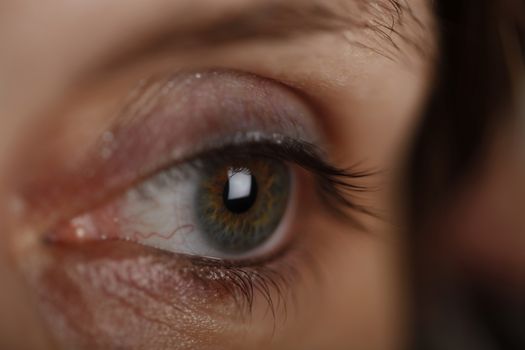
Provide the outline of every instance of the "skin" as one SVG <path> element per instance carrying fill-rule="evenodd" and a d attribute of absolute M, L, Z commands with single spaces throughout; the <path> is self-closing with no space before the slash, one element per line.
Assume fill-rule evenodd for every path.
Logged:
<path fill-rule="evenodd" d="M 0 317 L 0 348 L 52 349 L 77 343 L 92 349 L 74 332 L 67 336 L 57 327 L 59 316 L 45 306 L 40 290 L 52 294 L 59 288 L 53 284 L 45 287 L 35 278 L 49 256 L 34 234 L 47 224 L 41 208 L 23 207 L 13 189 L 23 188 L 24 175 L 52 173 L 66 162 L 84 153 L 83 145 L 93 142 L 94 133 L 108 124 L 107 114 L 95 112 L 109 106 L 143 77 L 168 70 L 201 70 L 217 68 L 247 72 L 279 82 L 299 92 L 316 109 L 316 123 L 329 144 L 329 157 L 345 165 L 360 163 L 364 169 L 379 170 L 379 174 L 366 181 L 369 186 L 379 186 L 379 190 L 365 193 L 363 201 L 385 215 L 385 221 L 365 216 L 361 218 L 368 226 L 367 233 L 318 211 L 314 205 L 304 207 L 308 218 L 303 246 L 321 262 L 317 267 L 322 278 L 305 277 L 292 286 L 295 296 L 285 320 L 278 309 L 277 321 L 267 316 L 260 295 L 249 323 L 233 317 L 215 318 L 210 314 L 221 310 L 227 314 L 227 305 L 209 300 L 214 307 L 195 311 L 203 321 L 189 322 L 175 313 L 169 319 L 169 333 L 146 332 L 142 327 L 128 328 L 139 344 L 154 344 L 157 348 L 186 349 L 258 348 L 271 349 L 395 349 L 403 346 L 406 302 L 404 297 L 402 239 L 391 223 L 397 209 L 393 198 L 397 173 L 408 140 L 431 82 L 435 39 L 432 27 L 432 15 L 423 0 L 406 1 L 421 24 L 408 20 L 400 30 L 412 39 L 408 42 L 393 34 L 392 42 L 379 38 L 375 32 L 360 28 L 332 30 L 263 41 L 247 39 L 229 44 L 220 43 L 154 51 L 139 55 L 133 51 L 136 43 L 150 40 L 148 34 L 175 22 L 186 24 L 188 10 L 195 14 L 194 21 L 211 22 L 215 17 L 257 4 L 258 0 L 196 1 L 61 1 L 43 5 L 37 0 L 4 1 L 0 4 L 1 82 L 0 89 L 0 197 L 1 221 L 0 269 L 2 284 L 0 307 L 5 310 Z M 83 281 L 87 300 L 100 300 L 100 308 L 112 308 L 100 296 L 96 288 Z M 64 195 L 49 212 L 66 211 L 65 204 L 79 199 L 72 194 Z M 122 60 L 117 66 L 109 64 L 116 55 Z M 121 253 L 133 257 L 135 247 Z M 64 300 L 63 309 L 74 308 Z M 211 328 L 204 320 L 216 320 Z M 329 7 L 339 1 L 325 1 Z M 366 18 L 367 14 L 356 14 L 357 18 Z"/>

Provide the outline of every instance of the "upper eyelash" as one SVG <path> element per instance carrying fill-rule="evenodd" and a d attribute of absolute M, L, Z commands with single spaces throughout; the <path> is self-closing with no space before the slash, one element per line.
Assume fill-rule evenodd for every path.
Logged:
<path fill-rule="evenodd" d="M 306 141 L 282 136 L 276 140 L 268 139 L 260 141 L 253 141 L 237 144 L 229 144 L 207 152 L 202 156 L 195 157 L 193 161 L 188 162 L 187 165 L 198 168 L 211 162 L 222 163 L 236 157 L 265 157 L 290 163 L 295 164 L 313 174 L 316 180 L 316 190 L 321 199 L 331 212 L 340 218 L 348 221 L 359 229 L 367 229 L 353 213 L 360 213 L 376 217 L 379 216 L 372 209 L 359 203 L 356 194 L 371 191 L 370 187 L 361 184 L 365 178 L 375 175 L 375 172 L 358 170 L 351 168 L 340 168 L 329 163 L 321 150 L 316 145 Z"/>
<path fill-rule="evenodd" d="M 360 203 L 357 194 L 372 191 L 370 187 L 362 184 L 364 179 L 373 176 L 376 172 L 357 169 L 357 165 L 346 168 L 337 167 L 326 160 L 325 153 L 316 145 L 307 141 L 279 134 L 266 135 L 257 133 L 249 133 L 247 134 L 238 134 L 218 144 L 214 143 L 201 148 L 194 155 L 174 161 L 145 174 L 128 184 L 128 188 L 139 184 L 148 179 L 154 179 L 156 175 L 164 173 L 166 177 L 156 177 L 160 180 L 168 178 L 174 181 L 178 181 L 180 175 L 184 176 L 185 170 L 191 169 L 202 170 L 203 167 L 213 165 L 213 163 L 222 164 L 234 158 L 251 157 L 265 157 L 294 164 L 314 174 L 317 193 L 330 212 L 361 230 L 367 230 L 355 214 L 359 213 L 378 218 L 381 216 L 371 208 Z M 116 191 L 113 196 L 118 195 L 121 191 Z M 147 196 L 146 192 L 142 193 Z"/>

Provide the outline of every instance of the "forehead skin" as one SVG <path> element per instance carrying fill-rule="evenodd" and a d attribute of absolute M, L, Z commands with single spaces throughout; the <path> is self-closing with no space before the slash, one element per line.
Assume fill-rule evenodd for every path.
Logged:
<path fill-rule="evenodd" d="M 357 0 L 338 1 L 324 0 L 319 2 L 332 13 L 340 16 L 334 29 L 323 27 L 310 31 L 306 25 L 297 25 L 296 36 L 258 42 L 242 37 L 233 43 L 201 41 L 200 45 L 179 47 L 170 43 L 156 49 L 154 65 L 165 66 L 181 64 L 191 67 L 188 62 L 199 67 L 217 66 L 248 71 L 294 86 L 318 100 L 328 112 L 334 137 L 341 141 L 342 156 L 358 159 L 365 148 L 366 158 L 381 166 L 390 164 L 412 124 L 430 83 L 435 38 L 432 28 L 432 17 L 426 0 L 400 1 L 405 12 L 403 25 L 388 26 L 396 21 L 396 6 L 383 11 L 380 5 L 398 3 L 387 1 L 368 2 L 380 9 L 371 17 L 362 12 Z M 0 217 L 10 217 L 7 199 L 11 179 L 6 178 L 10 162 L 17 157 L 16 146 L 39 119 L 46 118 L 46 124 L 54 122 L 47 112 L 64 102 L 69 90 L 78 87 L 87 81 L 102 79 L 105 72 L 115 66 L 115 62 L 133 61 L 133 55 L 144 54 L 143 44 L 166 33 L 188 32 L 197 23 L 210 23 L 248 9 L 267 4 L 268 0 L 149 0 L 145 1 L 113 0 L 64 0 L 52 1 L 30 0 L 3 0 L 0 4 L 0 180 Z M 45 336 L 40 337 L 38 318 L 33 315 L 11 269 L 0 269 L 2 286 L 13 285 L 12 294 L 0 293 L 0 308 L 12 316 L 11 324 L 23 324 L 38 348 L 44 348 Z M 0 220 L 1 241 L 9 240 L 9 233 L 15 231 L 8 220 Z M 8 339 L 12 333 L 0 321 L 0 339 Z M 0 265 L 9 267 L 5 261 L 10 252 L 0 251 Z M 346 18 L 350 24 L 356 18 L 361 20 L 347 27 L 341 24 Z M 309 0 L 299 1 L 294 7 L 308 6 Z M 0 248 L 4 250 L 10 245 L 1 243 Z M 24 343 L 9 348 L 24 348 Z M 27 341 L 16 336 L 14 341 Z M 386 198 L 375 198 L 381 203 Z M 92 123 L 104 123 L 100 119 Z M 385 277 L 392 271 L 384 271 Z"/>

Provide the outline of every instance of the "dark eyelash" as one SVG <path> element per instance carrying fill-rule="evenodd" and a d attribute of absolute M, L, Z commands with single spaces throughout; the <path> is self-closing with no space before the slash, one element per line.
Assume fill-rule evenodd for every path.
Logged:
<path fill-rule="evenodd" d="M 300 274 L 294 264 L 286 264 L 280 263 L 278 268 L 272 267 L 268 264 L 241 266 L 211 260 L 203 258 L 198 258 L 192 257 L 191 261 L 195 268 L 194 275 L 207 285 L 226 292 L 232 299 L 238 310 L 244 314 L 251 314 L 254 306 L 254 301 L 257 296 L 261 296 L 267 303 L 269 311 L 273 317 L 274 323 L 277 319 L 277 314 L 281 312 L 287 313 L 286 302 L 286 298 L 290 289 L 289 286 L 296 284 Z"/>
<path fill-rule="evenodd" d="M 315 175 L 317 192 L 323 202 L 331 212 L 340 218 L 348 221 L 360 229 L 366 229 L 357 217 L 352 214 L 360 213 L 376 217 L 380 216 L 365 205 L 360 204 L 356 194 L 371 191 L 370 187 L 361 184 L 366 177 L 374 176 L 375 172 L 357 170 L 350 168 L 339 168 L 326 161 L 323 153 L 316 145 L 302 140 L 298 140 L 288 137 L 281 137 L 276 140 L 255 141 L 241 144 L 228 145 L 207 153 L 205 158 L 212 162 L 223 162 L 235 157 L 265 157 L 295 164 Z"/>

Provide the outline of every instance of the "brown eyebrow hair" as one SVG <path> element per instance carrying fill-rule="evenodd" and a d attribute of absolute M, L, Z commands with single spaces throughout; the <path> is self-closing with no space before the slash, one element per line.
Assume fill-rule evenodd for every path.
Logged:
<path fill-rule="evenodd" d="M 391 60 L 403 52 L 400 47 L 403 43 L 412 48 L 420 55 L 427 56 L 432 49 L 426 48 L 425 39 L 429 30 L 415 14 L 406 0 L 344 0 L 332 3 L 319 0 L 290 0 L 285 2 L 274 0 L 268 0 L 243 7 L 231 12 L 222 14 L 210 20 L 188 24 L 170 24 L 146 35 L 116 60 L 117 64 L 131 54 L 135 56 L 155 52 L 177 49 L 188 49 L 207 48 L 247 41 L 278 40 L 320 32 L 361 33 L 351 37 L 345 37 L 349 43 L 371 50 Z M 369 39 L 366 45 L 359 39 L 367 35 Z"/>

